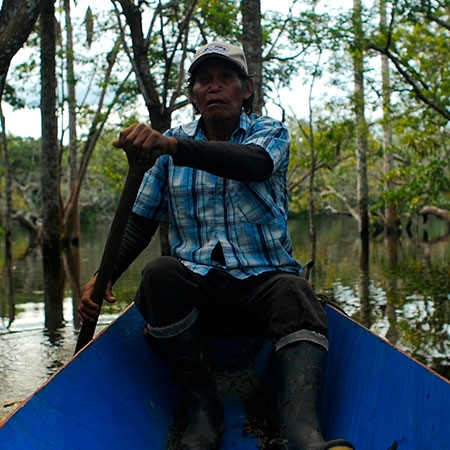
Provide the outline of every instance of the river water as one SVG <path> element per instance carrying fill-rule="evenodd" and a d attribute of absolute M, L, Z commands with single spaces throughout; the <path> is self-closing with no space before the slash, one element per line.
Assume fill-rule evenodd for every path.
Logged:
<path fill-rule="evenodd" d="M 346 217 L 320 217 L 317 224 L 317 239 L 314 248 L 308 240 L 307 220 L 303 218 L 292 219 L 289 224 L 293 240 L 295 257 L 305 264 L 314 253 L 315 264 L 311 280 L 317 292 L 325 294 L 344 309 L 350 316 L 444 376 L 450 379 L 450 237 L 444 223 L 438 220 L 429 220 L 426 225 L 416 224 L 409 235 L 405 234 L 393 247 L 388 245 L 383 235 L 371 240 L 370 249 L 369 268 L 362 269 L 360 262 L 361 247 L 355 221 Z M 77 338 L 73 307 L 69 290 L 64 301 L 65 327 L 53 332 L 46 331 L 44 327 L 41 256 L 39 252 L 27 253 L 27 236 L 16 230 L 14 234 L 14 279 L 16 299 L 16 314 L 11 324 L 7 316 L 0 319 L 0 418 L 6 416 L 72 356 Z M 114 292 L 119 301 L 113 306 L 105 305 L 96 331 L 108 325 L 132 300 L 140 275 L 140 270 L 145 261 L 158 255 L 159 245 L 156 239 L 116 284 Z M 102 254 L 109 226 L 98 225 L 83 231 L 81 248 L 82 260 L 82 281 L 87 281 L 95 270 Z"/>

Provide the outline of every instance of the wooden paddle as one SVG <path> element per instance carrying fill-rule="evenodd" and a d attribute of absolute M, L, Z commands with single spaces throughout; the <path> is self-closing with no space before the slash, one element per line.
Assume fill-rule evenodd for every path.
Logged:
<path fill-rule="evenodd" d="M 120 247 L 125 228 L 142 180 L 145 173 L 153 164 L 152 162 L 140 159 L 134 159 L 127 153 L 129 167 L 116 211 L 111 226 L 95 282 L 93 288 L 92 300 L 101 307 L 104 299 L 105 291 L 110 280 L 115 260 Z M 97 319 L 93 321 L 86 321 L 82 324 L 76 345 L 75 354 L 92 340 L 97 323 Z"/>

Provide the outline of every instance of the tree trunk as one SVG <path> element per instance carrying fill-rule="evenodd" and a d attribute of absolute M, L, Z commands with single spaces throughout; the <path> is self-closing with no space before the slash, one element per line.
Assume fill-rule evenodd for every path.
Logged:
<path fill-rule="evenodd" d="M 118 0 L 122 7 L 123 13 L 125 15 L 127 23 L 130 29 L 133 46 L 133 53 L 132 62 L 134 70 L 138 83 L 140 92 L 144 99 L 149 115 L 151 124 L 153 128 L 161 132 L 165 131 L 170 127 L 171 111 L 167 110 L 161 102 L 156 87 L 155 82 L 151 74 L 151 64 L 148 58 L 148 43 L 144 37 L 142 22 L 142 15 L 139 7 L 129 0 Z"/>
<path fill-rule="evenodd" d="M 385 176 L 394 169 L 394 162 L 392 146 L 391 104 L 390 99 L 391 93 L 389 63 L 389 58 L 382 53 L 381 58 L 383 113 L 383 161 L 384 169 L 383 171 Z M 393 202 L 388 200 L 385 206 L 385 219 L 386 239 L 389 273 L 393 273 L 397 267 L 398 259 L 397 241 L 398 229 L 396 215 L 397 217 L 397 210 L 396 206 Z M 386 317 L 388 318 L 389 326 L 386 336 L 387 339 L 395 345 L 398 339 L 397 319 L 394 299 L 398 297 L 397 288 L 397 281 L 389 276 L 386 285 L 386 296 L 387 300 L 386 309 Z M 386 0 L 380 0 L 380 30 L 383 35 L 387 27 L 386 10 Z M 392 191 L 395 187 L 389 179 L 385 182 L 385 190 Z"/>
<path fill-rule="evenodd" d="M 72 29 L 71 14 L 70 4 L 71 0 L 64 0 L 65 23 L 66 39 L 66 64 L 67 90 L 68 94 L 67 98 L 68 112 L 69 144 L 69 155 L 68 159 L 69 173 L 69 183 L 70 189 L 72 189 L 77 173 L 78 165 L 77 146 L 78 148 L 77 129 L 76 100 L 76 80 L 74 66 L 74 55 Z"/>
<path fill-rule="evenodd" d="M 359 270 L 360 268 L 359 279 L 359 292 L 361 311 L 360 322 L 369 329 L 372 325 L 372 308 L 370 300 L 370 244 L 368 236 L 361 236 L 360 241 Z"/>
<path fill-rule="evenodd" d="M 383 171 L 385 176 L 394 169 L 394 161 L 392 147 L 392 141 L 391 108 L 390 99 L 391 91 L 390 84 L 389 61 L 388 57 L 384 53 L 381 56 L 382 94 L 383 104 L 383 153 L 384 157 L 383 161 L 384 169 Z M 396 206 L 393 202 L 388 200 L 385 206 L 385 211 L 386 231 L 387 235 L 392 235 L 397 234 L 398 230 L 396 222 L 397 211 Z M 380 31 L 383 33 L 387 26 L 386 17 L 386 0 L 380 0 Z M 394 189 L 393 183 L 388 177 L 385 186 L 385 190 L 390 191 Z"/>
<path fill-rule="evenodd" d="M 12 58 L 22 46 L 27 39 L 33 27 L 39 14 L 40 8 L 41 0 L 4 0 L 0 12 L 0 75 L 6 75 Z"/>
<path fill-rule="evenodd" d="M 9 323 L 13 322 L 15 315 L 15 301 L 13 285 L 12 235 L 12 226 L 11 222 L 12 214 L 12 177 L 7 144 L 5 119 L 1 108 L 1 104 L 6 83 L 6 78 L 11 60 L 27 39 L 36 21 L 39 14 L 40 0 L 16 1 L 18 0 L 4 0 L 1 7 L 0 14 L 0 105 L 1 139 L 3 150 L 3 157 L 5 168 L 5 206 L 4 225 L 5 231 L 4 235 L 5 251 L 4 279 L 2 284 L 5 294 L 2 298 L 8 298 L 9 310 Z M 3 304 L 2 306 L 2 317 L 3 315 Z"/>
<path fill-rule="evenodd" d="M 354 81 L 354 107 L 356 126 L 356 149 L 357 171 L 357 191 L 359 218 L 359 232 L 362 237 L 369 236 L 368 192 L 367 155 L 367 124 L 365 118 L 364 68 L 364 54 L 363 45 L 364 37 L 362 27 L 362 9 L 360 0 L 353 0 L 353 19 L 354 36 L 353 59 Z"/>
<path fill-rule="evenodd" d="M 431 215 L 443 220 L 444 220 L 450 228 L 450 211 L 448 210 L 436 207 L 435 206 L 425 205 L 419 212 L 419 214 L 423 216 L 424 222 L 424 223 L 428 220 L 428 215 Z"/>
<path fill-rule="evenodd" d="M 97 110 L 91 124 L 87 139 L 84 143 L 79 166 L 71 188 L 70 196 L 65 207 L 63 217 L 63 240 L 65 253 L 66 273 L 71 287 L 74 313 L 74 322 L 75 326 L 79 325 L 78 318 L 76 312 L 80 303 L 81 295 L 80 272 L 81 261 L 79 244 L 80 240 L 79 197 L 82 185 L 88 166 L 91 157 L 104 125 L 109 116 L 112 107 L 116 103 L 124 85 L 128 79 L 128 75 L 124 80 L 122 85 L 117 89 L 115 97 L 111 101 L 108 107 L 104 111 L 104 104 L 107 90 L 120 45 L 116 42 L 107 59 L 108 65 L 106 70 L 101 94 L 97 106 Z"/>
<path fill-rule="evenodd" d="M 396 301 L 399 297 L 397 280 L 392 276 L 397 268 L 398 262 L 398 236 L 395 234 L 388 234 L 386 238 L 387 250 L 387 261 L 389 272 L 386 284 L 386 308 L 385 313 L 389 323 L 389 327 L 385 338 L 395 345 L 398 341 L 399 333 L 397 325 Z"/>
<path fill-rule="evenodd" d="M 312 242 L 316 242 L 316 229 L 315 212 L 316 208 L 315 203 L 315 176 L 317 168 L 317 155 L 314 136 L 314 113 L 312 104 L 314 84 L 316 77 L 316 73 L 320 70 L 315 70 L 312 79 L 309 91 L 308 101 L 309 119 L 309 134 L 306 136 L 310 147 L 310 171 L 308 191 L 309 198 L 308 202 L 309 220 L 309 235 Z M 316 63 L 316 68 L 319 69 L 321 56 L 320 53 Z M 314 260 L 313 255 L 312 258 Z"/>
<path fill-rule="evenodd" d="M 57 129 L 56 102 L 56 65 L 55 61 L 56 43 L 54 4 L 53 0 L 43 0 L 41 14 L 41 110 L 42 132 L 41 157 L 41 183 L 43 228 L 42 235 L 42 247 L 44 286 L 45 318 L 45 325 L 47 329 L 54 329 L 63 326 L 63 305 L 64 275 L 62 259 L 62 244 L 61 240 L 62 226 L 61 206 L 59 192 L 59 184 L 60 174 Z"/>
<path fill-rule="evenodd" d="M 367 150 L 368 145 L 367 140 L 367 124 L 365 118 L 364 68 L 364 51 L 363 42 L 364 38 L 362 26 L 362 8 L 360 0 L 353 0 L 353 20 L 354 36 L 353 59 L 354 81 L 354 107 L 356 127 L 356 149 L 357 171 L 357 187 L 359 230 L 361 245 L 359 264 L 360 266 L 360 277 L 359 290 L 362 316 L 361 320 L 364 325 L 370 327 L 371 323 L 370 288 L 370 253 L 369 230 L 368 197 Z"/>
<path fill-rule="evenodd" d="M 64 0 L 65 25 L 66 35 L 66 63 L 67 93 L 69 140 L 69 154 L 68 158 L 69 174 L 69 187 L 72 192 L 78 173 L 78 149 L 77 126 L 76 103 L 76 80 L 74 66 L 74 53 L 70 4 L 71 0 Z M 64 234 L 64 253 L 67 278 L 71 288 L 73 307 L 74 312 L 77 310 L 80 303 L 81 295 L 80 266 L 81 262 L 80 249 L 80 229 L 79 202 L 77 197 L 71 206 L 71 210 L 70 219 L 73 224 L 69 227 L 70 235 Z M 74 313 L 74 318 L 75 326 L 79 325 L 77 314 Z"/>
<path fill-rule="evenodd" d="M 3 291 L 1 306 L 1 316 L 4 317 L 4 306 L 3 299 L 8 299 L 8 308 L 9 326 L 15 318 L 15 299 L 13 285 L 13 270 L 12 247 L 12 176 L 7 141 L 5 119 L 0 101 L 0 121 L 2 129 L 1 132 L 1 139 L 3 151 L 3 158 L 5 169 L 5 184 L 4 188 L 5 196 L 5 211 L 3 223 L 4 231 L 4 266 L 2 287 Z M 5 76 L 0 76 L 0 99 L 5 85 Z"/>
<path fill-rule="evenodd" d="M 151 64 L 148 58 L 148 54 L 149 40 L 144 38 L 141 9 L 130 0 L 117 0 L 120 4 L 128 26 L 130 30 L 133 47 L 130 57 L 134 72 L 138 82 L 140 92 L 144 99 L 150 118 L 151 126 L 158 131 L 163 132 L 170 128 L 172 109 L 163 103 L 159 96 L 157 86 L 151 72 Z M 187 9 L 185 18 L 180 26 L 179 35 L 179 43 L 186 39 L 190 20 L 195 10 L 196 4 L 196 0 L 191 0 Z M 171 253 L 168 236 L 168 224 L 167 219 L 161 225 L 159 229 L 161 254 L 166 255 Z M 172 63 L 169 58 L 167 62 L 166 72 L 170 71 Z M 161 98 L 166 98 L 165 93 Z M 164 90 L 168 86 L 162 86 Z"/>
<path fill-rule="evenodd" d="M 148 45 L 144 37 L 142 22 L 142 16 L 139 7 L 129 0 L 118 0 L 122 8 L 127 24 L 130 29 L 132 39 L 133 47 L 132 65 L 138 82 L 140 92 L 144 99 L 149 115 L 151 124 L 154 129 L 162 132 L 170 128 L 171 114 L 161 103 L 150 69 L 151 65 L 148 59 Z M 171 254 L 168 236 L 168 223 L 165 219 L 159 228 L 161 255 Z"/>
<path fill-rule="evenodd" d="M 253 111 L 257 114 L 261 115 L 264 104 L 262 92 L 262 39 L 261 16 L 261 9 L 260 0 L 242 0 L 241 3 L 243 42 L 243 49 L 246 54 L 249 72 L 253 77 L 255 84 Z"/>

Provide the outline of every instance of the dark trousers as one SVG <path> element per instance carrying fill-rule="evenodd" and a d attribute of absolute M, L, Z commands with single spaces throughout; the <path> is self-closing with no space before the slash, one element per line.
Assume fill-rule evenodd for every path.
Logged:
<path fill-rule="evenodd" d="M 194 273 L 173 257 L 163 256 L 149 262 L 142 271 L 142 281 L 135 298 L 136 305 L 151 328 L 163 329 L 183 320 L 194 310 L 198 310 L 200 323 L 213 330 L 219 328 L 236 329 L 236 333 L 267 337 L 275 343 L 281 338 L 301 330 L 307 330 L 327 337 L 327 315 L 308 282 L 298 275 L 277 271 L 270 271 L 257 276 L 252 276 L 242 280 L 235 278 L 223 271 L 214 269 L 204 276 Z"/>

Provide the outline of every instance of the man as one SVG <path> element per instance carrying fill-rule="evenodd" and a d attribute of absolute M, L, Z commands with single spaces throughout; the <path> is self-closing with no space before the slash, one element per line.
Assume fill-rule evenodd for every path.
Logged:
<path fill-rule="evenodd" d="M 164 135 L 140 123 L 123 130 L 114 145 L 146 161 L 155 161 L 154 166 L 147 171 L 136 199 L 105 297 L 106 301 L 115 301 L 110 287 L 149 243 L 160 221 L 169 213 L 171 256 L 163 256 L 149 262 L 143 269 L 141 283 L 135 298 L 136 305 L 148 324 L 146 331 L 156 352 L 166 361 L 177 377 L 189 401 L 189 423 L 182 437 L 182 448 L 186 450 L 218 449 L 223 428 L 223 409 L 217 394 L 215 382 L 204 360 L 201 335 L 206 327 L 226 326 L 265 336 L 273 342 L 280 376 L 280 428 L 288 448 L 294 450 L 354 449 L 351 444 L 344 440 L 324 441 L 319 426 L 321 384 L 325 369 L 328 342 L 326 314 L 307 281 L 302 276 L 303 269 L 293 257 L 287 222 L 288 199 L 286 181 L 289 153 L 289 138 L 287 128 L 277 120 L 251 114 L 254 82 L 248 73 L 245 55 L 239 47 L 224 42 L 214 42 L 199 49 L 190 67 L 189 94 L 195 109 L 201 116 L 199 120 L 167 131 Z M 84 288 L 80 312 L 81 320 L 89 320 L 99 315 L 99 307 L 91 301 L 92 279 Z"/>

